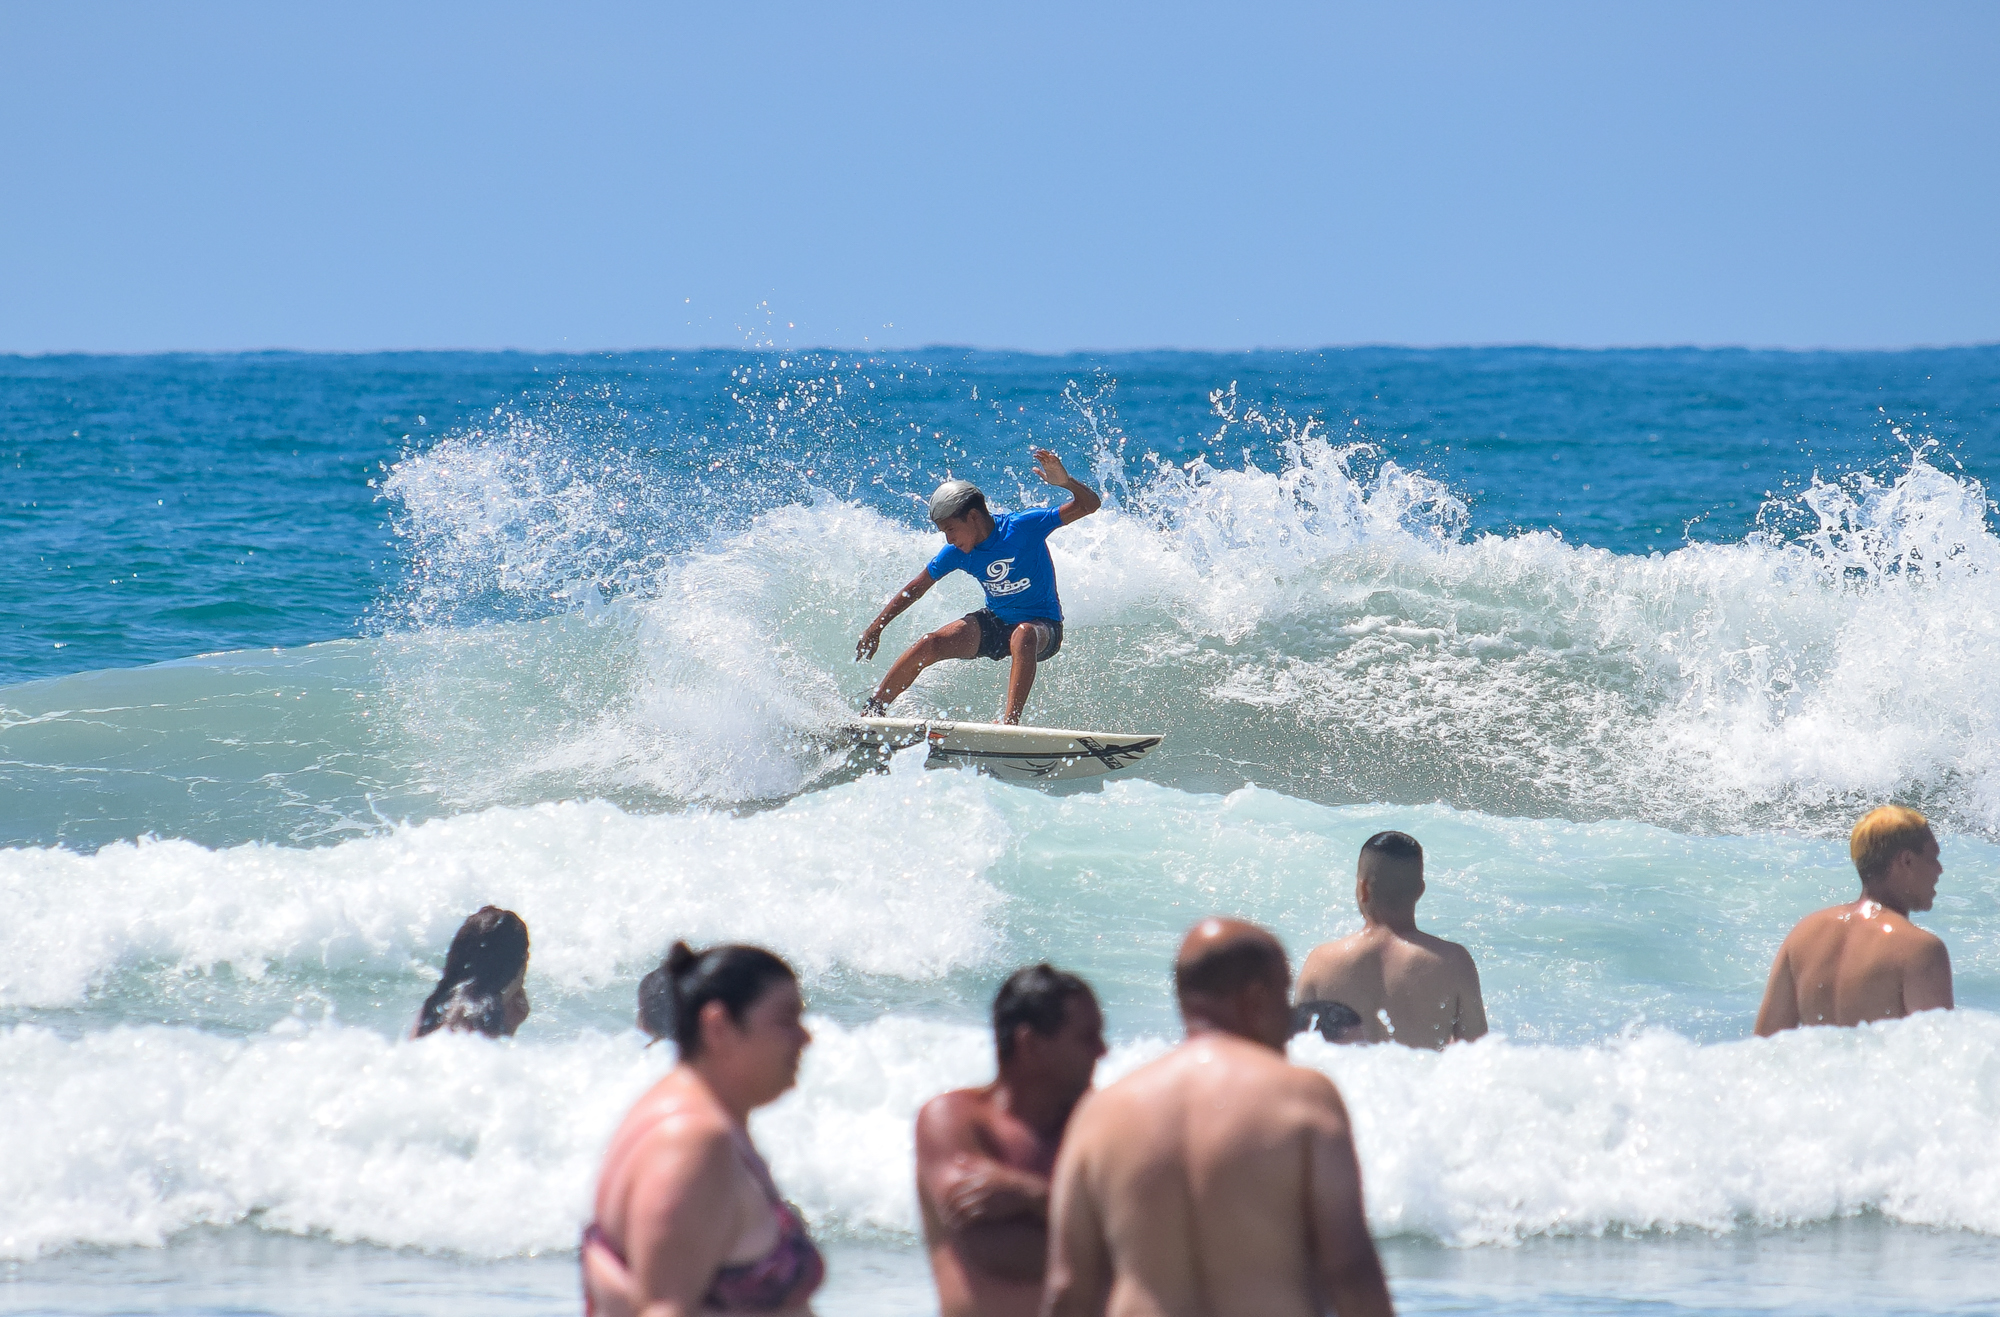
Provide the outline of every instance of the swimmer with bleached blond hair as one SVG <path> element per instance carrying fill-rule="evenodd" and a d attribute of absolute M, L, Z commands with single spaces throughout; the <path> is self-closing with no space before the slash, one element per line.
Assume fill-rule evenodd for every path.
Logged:
<path fill-rule="evenodd" d="M 1810 914 L 1789 933 L 1776 955 L 1754 1030 L 1763 1037 L 1803 1025 L 1851 1026 L 1955 1005 L 1949 955 L 1941 938 L 1912 924 L 1909 914 L 1932 909 L 1942 868 L 1939 845 L 1924 815 L 1907 807 L 1887 805 L 1868 812 L 1852 830 L 1849 850 L 1863 886 L 1859 899 Z"/>

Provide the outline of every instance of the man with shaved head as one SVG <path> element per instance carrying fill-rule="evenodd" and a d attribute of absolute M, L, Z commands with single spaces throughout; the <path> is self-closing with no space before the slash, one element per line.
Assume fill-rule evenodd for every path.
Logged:
<path fill-rule="evenodd" d="M 1418 930 L 1415 920 L 1416 904 L 1425 892 L 1423 850 L 1414 838 L 1397 831 L 1376 833 L 1363 844 L 1357 868 L 1356 899 L 1365 923 L 1355 935 L 1319 946 L 1307 958 L 1300 973 L 1298 997 L 1302 1007 L 1321 1003 L 1346 1004 L 1360 1016 L 1369 1042 L 1394 1041 L 1413 1047 L 1441 1049 L 1451 1042 L 1476 1040 L 1488 1031 L 1477 969 L 1466 948 Z"/>
<path fill-rule="evenodd" d="M 1175 963 L 1175 983 L 1188 1037 L 1178 1048 L 1084 1100 L 1073 1116 L 1056 1164 L 1050 1210 L 1051 1245 L 1043 1307 L 1044 1317 L 1306 1317 L 1393 1314 L 1393 1307 L 1364 1215 L 1361 1179 L 1347 1114 L 1335 1086 L 1322 1074 L 1287 1064 L 1283 1050 L 1291 1031 L 1289 967 L 1283 948 L 1266 930 L 1237 920 L 1211 917 L 1189 931 Z"/>

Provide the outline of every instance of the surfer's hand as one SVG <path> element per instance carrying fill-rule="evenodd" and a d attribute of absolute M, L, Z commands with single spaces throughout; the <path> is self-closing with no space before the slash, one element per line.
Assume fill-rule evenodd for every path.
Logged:
<path fill-rule="evenodd" d="M 880 626 L 871 625 L 862 634 L 857 644 L 856 662 L 870 660 L 875 656 L 879 645 L 881 630 Z"/>
<path fill-rule="evenodd" d="M 1044 448 L 1033 450 L 1040 478 L 1046 483 L 1056 486 L 1065 486 L 1070 482 L 1071 478 L 1060 458 L 1054 451 Z"/>

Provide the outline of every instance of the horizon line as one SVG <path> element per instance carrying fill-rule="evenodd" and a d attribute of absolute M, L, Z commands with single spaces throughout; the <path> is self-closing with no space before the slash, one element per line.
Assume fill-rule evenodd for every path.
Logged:
<path fill-rule="evenodd" d="M 888 354 L 954 352 L 1055 358 L 1126 355 L 1195 356 L 1307 355 L 1364 351 L 1439 352 L 1516 351 L 1588 354 L 1682 352 L 1793 355 L 1884 355 L 2000 349 L 2000 339 L 1981 341 L 1862 346 L 1707 343 L 1578 344 L 1528 341 L 1425 343 L 1366 341 L 1309 346 L 1195 347 L 1168 346 L 1029 348 L 945 342 L 893 346 L 816 344 L 718 343 L 575 348 L 499 346 L 399 347 L 304 347 L 276 346 L 213 348 L 73 349 L 0 349 L 0 359 L 40 360 L 64 358 L 125 359 L 172 357 L 502 355 L 557 358 L 723 352 L 880 355 Z"/>

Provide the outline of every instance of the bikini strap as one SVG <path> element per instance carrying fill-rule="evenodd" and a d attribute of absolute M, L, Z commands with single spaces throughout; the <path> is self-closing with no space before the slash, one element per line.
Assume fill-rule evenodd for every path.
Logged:
<path fill-rule="evenodd" d="M 767 1164 L 751 1142 L 746 1132 L 733 1126 L 730 1130 L 731 1140 L 740 1157 L 770 1201 L 782 1205 L 784 1201 L 776 1186 Z"/>

